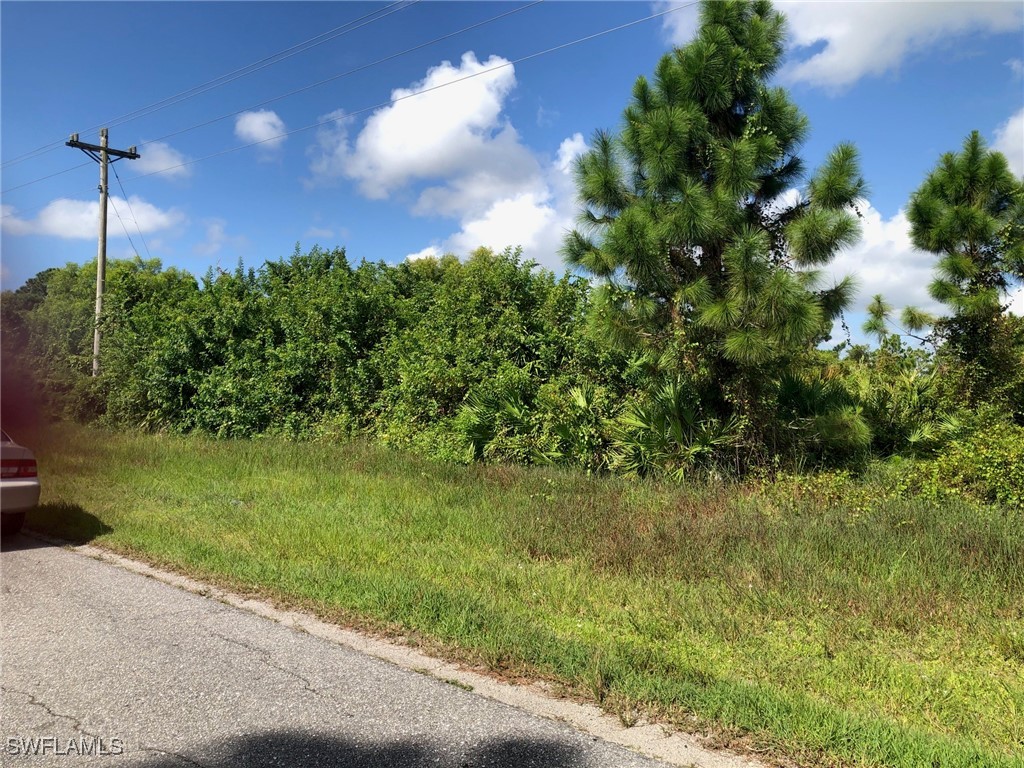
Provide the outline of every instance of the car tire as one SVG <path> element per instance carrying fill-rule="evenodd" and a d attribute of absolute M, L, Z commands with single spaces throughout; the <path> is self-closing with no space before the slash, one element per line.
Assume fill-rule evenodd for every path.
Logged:
<path fill-rule="evenodd" d="M 4 535 L 12 535 L 17 533 L 21 530 L 26 518 L 26 512 L 13 513 L 0 515 L 0 532 Z"/>

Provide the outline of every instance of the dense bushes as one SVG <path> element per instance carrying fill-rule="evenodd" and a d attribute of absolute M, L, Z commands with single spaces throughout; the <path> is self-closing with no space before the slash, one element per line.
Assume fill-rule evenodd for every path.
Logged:
<path fill-rule="evenodd" d="M 235 438 L 275 432 L 292 436 L 345 435 L 362 430 L 387 441 L 413 445 L 459 460 L 473 456 L 471 404 L 503 397 L 518 398 L 532 414 L 540 402 L 556 404 L 559 390 L 591 380 L 590 365 L 601 357 L 581 322 L 588 298 L 586 281 L 535 269 L 512 250 L 498 255 L 482 248 L 464 262 L 450 256 L 391 266 L 364 262 L 353 268 L 342 250 L 312 249 L 260 269 L 210 272 L 199 281 L 182 272 L 139 259 L 111 262 L 105 306 L 100 378 L 90 378 L 94 269 L 72 265 L 43 273 L 15 293 L 5 295 L 3 305 L 4 385 L 9 392 L 26 380 L 41 393 L 45 410 L 65 417 L 102 418 L 111 423 L 154 430 L 197 431 Z M 528 461 L 556 443 L 557 418 L 549 413 L 488 435 L 487 457 Z M 610 371 L 595 378 L 611 382 L 617 376 Z M 515 448 L 534 440 L 538 451 Z"/>
<path fill-rule="evenodd" d="M 581 340 L 577 337 L 586 300 L 586 282 L 567 277 L 560 278 L 521 262 L 516 251 L 498 255 L 481 248 L 464 263 L 451 256 L 400 266 L 424 284 L 411 300 L 409 318 L 378 346 L 374 359 L 380 372 L 381 388 L 372 406 L 373 430 L 388 440 L 440 449 L 446 457 L 467 457 L 467 439 L 474 430 L 470 413 L 459 419 L 460 411 L 469 403 L 485 404 L 509 399 L 533 407 L 540 386 L 573 367 L 572 359 Z M 526 461 L 530 454 L 510 445 L 506 448 L 493 447 L 491 456 Z M 534 428 L 522 423 L 493 431 L 525 433 Z"/>
<path fill-rule="evenodd" d="M 638 476 L 662 474 L 681 479 L 703 474 L 834 466 L 859 467 L 871 456 L 902 455 L 911 459 L 903 485 L 932 495 L 951 491 L 1010 506 L 1021 506 L 1024 436 L 1001 389 L 980 414 L 957 406 L 948 389 L 958 374 L 955 364 L 884 334 L 878 347 L 819 349 L 796 360 L 779 379 L 763 381 L 761 397 L 775 409 L 771 429 L 754 432 L 742 417 L 723 418 L 709 405 L 699 377 L 665 376 L 644 352 L 628 354 L 595 334 L 587 320 L 592 295 L 585 280 L 536 269 L 513 251 L 497 254 L 481 249 L 464 262 L 452 257 L 399 264 L 349 263 L 344 252 L 313 249 L 255 270 L 209 273 L 198 281 L 181 271 L 137 259 L 110 263 L 100 378 L 90 377 L 93 269 L 76 265 L 45 271 L 2 300 L 4 418 L 12 416 L 12 393 L 35 392 L 48 413 L 141 429 L 247 437 L 263 434 L 340 439 L 359 433 L 451 460 L 567 464 L 592 472 L 611 471 Z"/>
<path fill-rule="evenodd" d="M 938 496 L 948 492 L 970 496 L 982 501 L 1024 511 L 1024 428 L 998 421 L 964 439 L 953 442 L 921 470 L 921 488 L 926 494 Z"/>

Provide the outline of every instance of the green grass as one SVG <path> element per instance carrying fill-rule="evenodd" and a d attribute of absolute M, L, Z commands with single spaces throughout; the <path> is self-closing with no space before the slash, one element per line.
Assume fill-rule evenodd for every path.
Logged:
<path fill-rule="evenodd" d="M 62 425 L 29 436 L 40 460 L 45 503 L 28 525 L 61 536 L 84 539 L 207 579 L 316 611 L 327 618 L 404 634 L 448 655 L 509 674 L 548 678 L 595 699 L 627 720 L 636 706 L 688 728 L 704 727 L 811 763 L 868 766 L 1024 766 L 1024 514 L 969 505 L 889 498 L 869 480 L 789 480 L 774 484 L 677 487 L 549 470 L 447 465 L 369 445 L 298 444 L 274 440 L 243 442 L 114 433 Z"/>

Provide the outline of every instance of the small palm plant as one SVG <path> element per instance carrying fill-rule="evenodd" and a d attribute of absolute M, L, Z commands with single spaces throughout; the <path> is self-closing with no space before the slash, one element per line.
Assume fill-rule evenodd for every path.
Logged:
<path fill-rule="evenodd" d="M 681 379 L 676 378 L 667 382 L 651 396 L 629 405 L 614 422 L 610 463 L 612 468 L 631 476 L 666 475 L 677 480 L 726 464 L 727 450 L 738 445 L 741 434 L 741 422 L 736 416 L 724 421 L 702 413 L 694 389 Z"/>

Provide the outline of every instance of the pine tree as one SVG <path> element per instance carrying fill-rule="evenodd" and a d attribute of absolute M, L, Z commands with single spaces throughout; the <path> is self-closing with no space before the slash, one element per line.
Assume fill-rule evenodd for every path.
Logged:
<path fill-rule="evenodd" d="M 936 276 L 930 286 L 931 296 L 951 309 L 952 316 L 936 324 L 935 330 L 955 358 L 972 368 L 973 395 L 984 396 L 983 390 L 996 385 L 1019 361 L 1007 344 L 1003 302 L 1013 280 L 1024 280 L 1024 183 L 1013 175 L 1003 154 L 989 150 L 976 130 L 965 139 L 961 153 L 946 153 L 911 198 L 908 210 L 912 241 L 917 248 L 937 254 Z"/>
<path fill-rule="evenodd" d="M 620 134 L 597 132 L 589 152 L 577 159 L 576 176 L 583 208 L 579 228 L 568 236 L 563 251 L 569 262 L 601 279 L 592 320 L 617 342 L 645 356 L 655 374 L 686 377 L 701 387 L 705 404 L 720 416 L 741 415 L 756 423 L 775 417 L 770 387 L 828 336 L 832 323 L 849 301 L 854 288 L 849 278 L 822 290 L 819 269 L 860 236 L 854 203 L 866 193 L 853 145 L 839 144 L 799 195 L 791 193 L 806 177 L 798 151 L 808 132 L 808 121 L 782 88 L 768 86 L 781 61 L 785 35 L 784 17 L 766 0 L 729 0 L 703 3 L 696 39 L 662 57 L 651 80 L 637 79 Z"/>

